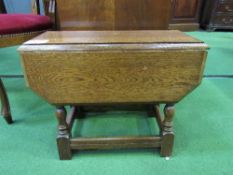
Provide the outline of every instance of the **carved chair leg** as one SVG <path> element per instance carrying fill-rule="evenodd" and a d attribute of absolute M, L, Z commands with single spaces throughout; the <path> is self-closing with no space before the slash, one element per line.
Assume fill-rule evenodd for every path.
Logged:
<path fill-rule="evenodd" d="M 71 154 L 70 141 L 70 133 L 69 128 L 66 121 L 66 117 L 67 113 L 65 108 L 63 106 L 61 107 L 57 107 L 56 114 L 56 115 L 58 122 L 58 129 L 57 144 L 58 148 L 59 156 L 61 160 L 70 160 L 72 156 Z"/>
<path fill-rule="evenodd" d="M 11 117 L 10 107 L 8 99 L 5 88 L 1 79 L 0 80 L 0 93 L 1 105 L 2 105 L 1 109 L 1 113 L 5 119 L 8 124 L 9 124 L 13 123 L 12 116 Z"/>
<path fill-rule="evenodd" d="M 171 156 L 172 152 L 173 145 L 174 141 L 173 122 L 174 112 L 175 114 L 175 109 L 174 105 L 167 104 L 164 108 L 164 113 L 165 117 L 163 123 L 162 139 L 161 148 L 161 156 L 166 157 L 167 157 Z"/>

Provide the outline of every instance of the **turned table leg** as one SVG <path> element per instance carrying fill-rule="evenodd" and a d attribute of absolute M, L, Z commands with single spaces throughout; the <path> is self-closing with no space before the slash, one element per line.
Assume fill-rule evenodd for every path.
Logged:
<path fill-rule="evenodd" d="M 1 79 L 0 80 L 0 93 L 1 105 L 2 105 L 1 109 L 1 113 L 7 122 L 9 124 L 13 123 L 12 116 L 11 117 L 10 107 L 8 99 L 5 88 Z"/>
<path fill-rule="evenodd" d="M 163 122 L 162 135 L 161 152 L 161 156 L 166 157 L 167 157 L 171 156 L 172 152 L 173 145 L 174 141 L 173 122 L 174 112 L 175 114 L 175 109 L 174 105 L 167 104 L 164 108 L 164 113 L 165 117 Z"/>
<path fill-rule="evenodd" d="M 72 155 L 71 156 L 70 139 L 70 133 L 69 128 L 66 121 L 66 114 L 67 114 L 66 110 L 63 106 L 61 107 L 57 107 L 56 111 L 56 115 L 58 122 L 58 127 L 57 144 L 58 148 L 59 156 L 61 160 L 70 160 Z"/>

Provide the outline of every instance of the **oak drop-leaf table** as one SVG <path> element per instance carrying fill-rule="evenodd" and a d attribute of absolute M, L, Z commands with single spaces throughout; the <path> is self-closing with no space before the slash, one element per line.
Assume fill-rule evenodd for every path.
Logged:
<path fill-rule="evenodd" d="M 55 32 L 49 31 L 25 43 L 19 48 L 28 86 L 36 93 L 44 98 L 52 105 L 56 106 L 56 114 L 58 121 L 58 131 L 57 142 L 60 159 L 71 159 L 72 155 L 72 150 L 97 149 L 128 148 L 161 148 L 161 156 L 169 157 L 172 152 L 174 137 L 173 126 L 172 122 L 175 110 L 174 104 L 178 102 L 200 84 L 202 77 L 207 54 L 207 45 L 202 42 L 183 33 L 178 31 L 65 31 Z M 79 111 L 78 106 L 89 105 L 95 105 L 97 104 L 149 104 L 153 105 L 154 114 L 160 129 L 160 133 L 156 136 L 84 138 L 72 138 L 71 131 L 74 120 L 78 115 Z M 164 118 L 160 113 L 159 108 L 159 104 L 165 104 L 164 111 Z M 71 113 L 67 114 L 65 108 L 66 104 L 72 106 Z"/>

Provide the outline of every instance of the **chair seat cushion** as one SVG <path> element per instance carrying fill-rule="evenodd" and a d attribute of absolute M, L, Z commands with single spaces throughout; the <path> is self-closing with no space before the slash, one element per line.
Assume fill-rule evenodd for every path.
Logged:
<path fill-rule="evenodd" d="M 45 16 L 30 14 L 0 14 L 0 35 L 11 34 L 15 34 L 27 32 L 31 32 L 44 30 L 52 28 L 52 22 L 49 17 Z"/>

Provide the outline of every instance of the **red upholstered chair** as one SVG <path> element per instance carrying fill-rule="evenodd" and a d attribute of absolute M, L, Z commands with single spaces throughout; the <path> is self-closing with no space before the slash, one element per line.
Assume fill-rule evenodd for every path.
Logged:
<path fill-rule="evenodd" d="M 21 44 L 26 41 L 30 39 L 47 30 L 51 30 L 53 26 L 53 23 L 49 16 L 45 16 L 39 15 L 40 13 L 40 7 L 39 0 L 33 0 L 32 4 L 33 10 L 33 12 L 35 12 L 38 14 L 0 14 L 0 47 L 4 47 L 16 45 Z M 1 108 L 1 112 L 8 124 L 12 123 L 12 119 L 11 115 L 9 102 L 7 96 L 7 94 L 0 76 L 0 98 L 2 107 Z M 48 5 L 47 0 L 44 0 L 45 13 L 48 14 Z M 4 11 L 4 8 L 2 6 L 1 11 Z M 1 4 L 3 5 L 3 1 L 1 0 Z"/>

